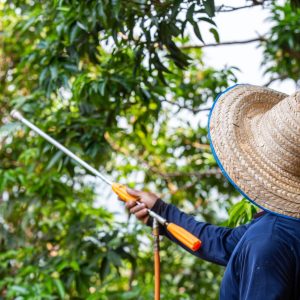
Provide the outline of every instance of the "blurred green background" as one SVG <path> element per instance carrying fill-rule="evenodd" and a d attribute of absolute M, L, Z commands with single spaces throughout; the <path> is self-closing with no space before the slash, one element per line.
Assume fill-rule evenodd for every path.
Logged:
<path fill-rule="evenodd" d="M 203 27 L 214 39 L 216 44 L 222 44 L 215 21 L 215 15 L 256 6 L 269 11 L 270 31 L 257 38 L 258 45 L 263 54 L 262 68 L 270 80 L 266 85 L 289 78 L 297 84 L 300 72 L 300 12 L 297 1 L 288 2 L 266 1 L 239 1 L 239 8 L 215 4 L 213 0 L 190 1 L 94 0 L 11 1 L 1 0 L 0 5 L 0 265 L 0 299 L 137 299 L 153 299 L 153 271 L 151 231 L 128 216 L 125 209 L 121 215 L 110 213 L 111 207 L 119 204 L 100 182 L 94 180 L 62 153 L 9 117 L 9 112 L 14 108 L 21 110 L 27 118 L 95 167 L 122 183 L 156 192 L 165 200 L 196 216 L 198 220 L 234 227 L 251 219 L 256 209 L 244 200 L 236 204 L 237 194 L 221 175 L 209 149 L 206 126 L 207 114 L 217 94 L 237 82 L 239 71 L 233 66 L 215 69 L 206 64 L 203 55 Z M 219 285 L 224 269 L 195 258 L 164 238 L 162 242 L 162 299 L 218 299 Z"/>

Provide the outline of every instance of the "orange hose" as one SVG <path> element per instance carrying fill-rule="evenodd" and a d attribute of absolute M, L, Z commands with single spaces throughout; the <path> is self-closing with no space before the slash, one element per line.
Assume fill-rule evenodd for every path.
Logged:
<path fill-rule="evenodd" d="M 154 254 L 155 273 L 155 300 L 160 300 L 160 258 L 159 251 L 155 251 Z"/>
<path fill-rule="evenodd" d="M 154 270 L 155 282 L 154 299 L 156 300 L 160 300 L 160 266 L 159 239 L 159 226 L 155 219 L 155 221 L 153 222 L 153 226 L 154 246 Z"/>

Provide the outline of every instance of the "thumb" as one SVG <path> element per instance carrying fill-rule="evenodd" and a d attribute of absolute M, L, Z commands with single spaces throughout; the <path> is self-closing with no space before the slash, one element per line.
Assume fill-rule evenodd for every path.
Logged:
<path fill-rule="evenodd" d="M 129 194 L 136 197 L 140 197 L 142 192 L 140 191 L 135 190 L 128 187 L 126 189 Z"/>

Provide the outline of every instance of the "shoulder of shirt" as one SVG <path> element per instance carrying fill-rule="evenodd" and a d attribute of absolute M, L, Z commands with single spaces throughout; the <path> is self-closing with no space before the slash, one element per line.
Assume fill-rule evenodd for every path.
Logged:
<path fill-rule="evenodd" d="M 242 251 L 256 251 L 261 254 L 259 255 L 275 253 L 284 249 L 290 249 L 290 245 L 286 240 L 284 234 L 281 234 L 276 226 L 276 222 L 278 221 L 278 216 L 271 214 L 267 213 L 264 218 L 254 223 L 253 226 L 250 226 L 244 235 L 243 238 L 240 249 Z"/>
<path fill-rule="evenodd" d="M 253 220 L 252 221 L 249 225 L 241 241 L 244 246 L 250 244 L 254 244 L 258 243 L 264 244 L 266 240 L 267 241 L 273 240 L 276 220 L 276 216 L 274 216 L 267 213 L 262 216 Z"/>

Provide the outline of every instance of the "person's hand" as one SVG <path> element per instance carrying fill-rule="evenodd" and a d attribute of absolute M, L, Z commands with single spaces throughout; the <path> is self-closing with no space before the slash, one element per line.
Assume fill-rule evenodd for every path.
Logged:
<path fill-rule="evenodd" d="M 127 192 L 131 195 L 139 198 L 139 200 L 138 200 L 141 204 L 142 205 L 137 205 L 135 201 L 130 201 L 126 202 L 126 207 L 129 209 L 130 213 L 135 214 L 136 218 L 146 224 L 149 218 L 148 212 L 147 209 L 151 209 L 155 204 L 159 197 L 153 193 L 150 192 L 138 191 L 128 188 L 127 187 Z"/>

